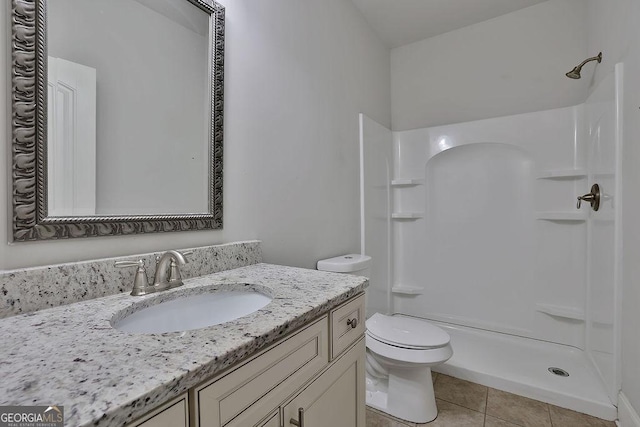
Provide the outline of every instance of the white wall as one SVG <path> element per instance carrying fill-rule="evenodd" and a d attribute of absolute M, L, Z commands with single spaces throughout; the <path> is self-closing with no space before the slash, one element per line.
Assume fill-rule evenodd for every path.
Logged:
<path fill-rule="evenodd" d="M 550 0 L 545 2 L 483 22 L 408 45 L 393 49 L 391 54 L 392 82 L 392 121 L 394 130 L 405 130 L 538 111 L 579 104 L 586 98 L 588 79 L 569 81 L 564 74 L 584 59 L 586 54 L 585 2 L 581 0 Z M 585 68 L 588 77 L 589 68 Z"/>
<path fill-rule="evenodd" d="M 365 20 L 349 0 L 331 0 L 320 2 L 285 0 L 258 2 L 247 0 L 224 0 L 226 15 L 224 206 L 224 231 L 174 233 L 0 245 L 0 268 L 5 269 L 208 244 L 244 239 L 263 239 L 264 261 L 313 268 L 317 260 L 342 253 L 357 252 L 359 248 L 358 112 L 362 112 L 386 126 L 390 126 L 389 52 L 366 25 Z M 10 95 L 8 78 L 10 29 L 8 25 L 9 1 L 0 9 L 0 27 L 5 35 L 7 53 L 0 64 L 0 76 L 8 85 L 0 87 L 0 127 L 9 138 L 8 112 Z M 7 227 L 0 227 L 0 242 L 10 240 L 10 148 L 8 142 L 0 157 L 7 167 L 0 177 L 0 215 Z"/>
<path fill-rule="evenodd" d="M 638 190 L 640 183 L 640 146 L 638 142 L 640 138 L 640 30 L 637 23 L 640 18 L 640 3 L 635 0 L 619 0 L 604 2 L 592 0 L 588 2 L 588 44 L 590 52 L 603 51 L 603 62 L 597 68 L 594 83 L 602 79 L 611 72 L 617 62 L 624 62 L 625 85 L 623 114 L 624 114 L 622 179 L 623 213 L 623 286 L 622 341 L 622 391 L 635 410 L 640 413 L 640 370 L 638 366 L 640 359 L 640 335 L 637 328 L 640 323 L 640 264 L 637 257 L 640 252 L 640 227 L 638 220 L 640 205 Z"/>

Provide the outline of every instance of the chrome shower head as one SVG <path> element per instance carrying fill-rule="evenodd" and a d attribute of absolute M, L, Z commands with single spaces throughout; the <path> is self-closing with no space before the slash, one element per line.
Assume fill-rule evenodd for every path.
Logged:
<path fill-rule="evenodd" d="M 566 76 L 573 79 L 580 79 L 581 77 L 581 70 L 583 66 L 587 63 L 591 61 L 597 61 L 599 64 L 602 60 L 602 53 L 601 51 L 598 55 L 587 59 L 581 63 L 577 66 L 573 68 L 570 72 L 566 73 Z"/>

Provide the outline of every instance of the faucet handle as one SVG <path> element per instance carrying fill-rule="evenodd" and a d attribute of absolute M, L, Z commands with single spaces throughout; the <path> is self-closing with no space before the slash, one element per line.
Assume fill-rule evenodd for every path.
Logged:
<path fill-rule="evenodd" d="M 134 267 L 138 267 L 134 278 L 134 282 L 132 290 L 131 295 L 134 296 L 144 295 L 155 291 L 156 289 L 152 286 L 149 285 L 148 279 L 145 267 L 143 260 L 136 261 L 117 261 L 114 265 L 119 268 Z"/>
<path fill-rule="evenodd" d="M 137 260 L 139 261 L 116 261 L 113 266 L 120 268 L 133 267 L 137 267 L 141 265 L 144 267 L 144 264 L 142 260 Z"/>
<path fill-rule="evenodd" d="M 171 258 L 169 280 L 170 288 L 178 287 L 183 285 L 181 274 L 178 263 L 176 262 L 175 258 Z M 189 250 L 187 251 L 179 251 L 183 256 L 188 263 L 186 256 L 193 254 L 194 250 Z"/>
<path fill-rule="evenodd" d="M 194 250 L 187 250 L 185 251 L 179 251 L 183 256 L 183 257 L 187 258 L 186 257 L 193 254 L 194 252 Z"/>

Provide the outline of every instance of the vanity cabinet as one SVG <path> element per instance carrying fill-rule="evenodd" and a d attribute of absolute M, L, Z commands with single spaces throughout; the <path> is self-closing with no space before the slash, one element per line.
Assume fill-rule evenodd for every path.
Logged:
<path fill-rule="evenodd" d="M 219 375 L 191 389 L 188 395 L 191 427 L 294 427 L 299 421 L 299 415 L 303 414 L 305 427 L 365 427 L 365 353 L 364 330 L 364 294 L 361 294 L 246 360 Z M 137 424 L 131 426 L 159 427 L 165 424 Z"/>

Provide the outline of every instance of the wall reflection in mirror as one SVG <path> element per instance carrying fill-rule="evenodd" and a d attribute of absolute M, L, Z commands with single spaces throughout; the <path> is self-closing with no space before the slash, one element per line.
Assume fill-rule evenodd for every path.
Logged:
<path fill-rule="evenodd" d="M 47 134 L 48 216 L 139 215 L 209 213 L 209 177 L 211 110 L 209 15 L 187 0 L 49 0 L 47 4 L 48 89 Z"/>

